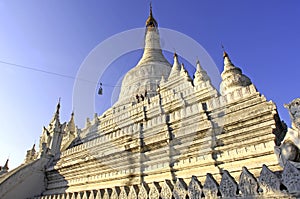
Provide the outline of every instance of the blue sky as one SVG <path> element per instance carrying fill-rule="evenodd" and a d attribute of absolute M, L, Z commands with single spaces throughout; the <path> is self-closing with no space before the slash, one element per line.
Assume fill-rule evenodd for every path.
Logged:
<path fill-rule="evenodd" d="M 282 105 L 299 96 L 300 52 L 300 2 L 296 0 L 285 1 L 273 0 L 258 1 L 260 0 L 244 1 L 233 0 L 223 1 L 167 1 L 157 1 L 152 1 L 154 17 L 157 19 L 159 26 L 181 32 L 192 38 L 204 47 L 216 63 L 219 70 L 223 71 L 223 65 L 221 43 L 225 46 L 234 64 L 240 67 L 267 99 L 273 101 L 277 104 L 280 116 L 290 126 L 289 115 Z M 114 35 L 127 30 L 144 27 L 149 11 L 149 1 L 136 0 L 124 1 L 98 1 L 94 0 L 86 1 L 57 0 L 45 1 L 34 0 L 28 1 L 1 0 L 0 5 L 0 62 L 8 62 L 38 69 L 75 77 L 82 63 L 89 53 L 101 42 Z M 34 143 L 38 144 L 43 125 L 47 126 L 54 112 L 57 101 L 61 96 L 61 121 L 68 120 L 73 109 L 77 108 L 72 106 L 72 96 L 74 79 L 48 74 L 0 63 L 0 93 L 1 97 L 0 110 L 0 165 L 4 164 L 7 157 L 10 157 L 10 168 L 15 167 L 24 160 L 26 152 Z M 111 81 L 106 83 L 112 85 L 116 84 L 113 77 L 120 76 L 136 64 L 141 55 L 141 51 L 135 51 L 121 57 L 110 66 L 102 80 Z M 99 114 L 110 106 L 110 88 L 104 88 L 105 96 L 95 96 L 96 102 L 96 110 Z M 171 53 L 166 51 L 166 57 L 171 58 Z"/>

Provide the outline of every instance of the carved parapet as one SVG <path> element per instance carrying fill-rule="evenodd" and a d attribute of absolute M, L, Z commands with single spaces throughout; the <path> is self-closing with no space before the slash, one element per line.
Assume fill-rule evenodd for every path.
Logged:
<path fill-rule="evenodd" d="M 95 190 L 91 190 L 89 194 L 88 199 L 96 199 L 96 197 L 97 191 Z"/>
<path fill-rule="evenodd" d="M 257 179 L 253 176 L 252 172 L 251 174 L 246 167 L 243 167 L 242 170 L 239 180 L 239 188 L 243 196 L 247 197 L 250 196 L 258 194 L 258 184 Z"/>
<path fill-rule="evenodd" d="M 87 190 L 70 193 L 49 195 L 29 198 L 32 199 L 138 199 L 187 199 L 185 198 L 193 199 L 208 198 L 285 198 L 300 197 L 300 172 L 292 163 L 287 162 L 284 170 L 281 175 L 274 173 L 264 164 L 258 181 L 244 166 L 240 175 L 239 186 L 228 171 L 224 170 L 219 186 L 212 175 L 208 173 L 203 187 L 202 189 L 201 182 L 193 175 L 188 186 L 182 178 L 177 178 L 175 185 L 169 180 L 158 182 L 153 182 L 149 185 L 144 182 L 139 185 L 135 185 L 102 189 L 98 190 Z M 261 193 L 258 192 L 260 184 Z M 241 194 L 238 193 L 238 187 L 241 192 Z M 283 185 L 280 183 L 282 179 Z M 287 190 L 284 189 L 286 186 Z"/>
<path fill-rule="evenodd" d="M 150 190 L 148 185 L 144 182 L 140 185 L 139 190 L 138 199 L 147 199 L 148 197 L 149 190 Z"/>
<path fill-rule="evenodd" d="M 66 199 L 71 199 L 71 193 L 66 193 L 65 198 Z"/>
<path fill-rule="evenodd" d="M 262 189 L 264 194 L 273 194 L 280 193 L 280 187 L 281 183 L 280 180 L 275 173 L 274 173 L 265 165 L 263 165 L 260 175 L 258 179 L 260 186 Z"/>
<path fill-rule="evenodd" d="M 78 199 L 83 199 L 83 196 L 84 192 L 79 192 L 77 193 L 75 198 Z M 85 197 L 84 199 L 86 199 Z"/>
<path fill-rule="evenodd" d="M 203 192 L 205 196 L 205 198 L 216 198 L 218 197 L 219 187 L 218 183 L 216 181 L 210 173 L 208 173 L 206 174 L 206 178 L 203 188 Z"/>
<path fill-rule="evenodd" d="M 136 185 L 132 185 L 130 188 L 130 190 L 128 195 L 128 199 L 134 199 L 138 198 L 139 187 Z"/>
<path fill-rule="evenodd" d="M 149 199 L 154 199 L 159 198 L 161 190 L 161 188 L 159 184 L 160 183 L 154 182 L 153 182 L 150 188 L 149 195 Z"/>
<path fill-rule="evenodd" d="M 65 194 L 60 194 L 55 198 L 58 199 L 65 199 Z"/>
<path fill-rule="evenodd" d="M 97 190 L 97 192 L 93 195 L 95 195 L 95 199 L 102 199 L 103 197 L 102 196 L 104 195 L 104 191 L 102 190 Z"/>
<path fill-rule="evenodd" d="M 282 175 L 282 181 L 284 185 L 285 185 L 289 192 L 290 193 L 300 193 L 300 171 L 292 164 L 288 161 L 286 161 Z"/>
<path fill-rule="evenodd" d="M 117 199 L 118 198 L 121 191 L 120 187 L 114 187 L 112 190 L 111 198 L 114 198 L 112 199 L 116 198 Z"/>
<path fill-rule="evenodd" d="M 196 199 L 201 198 L 202 194 L 202 188 L 201 183 L 197 178 L 196 176 L 192 176 L 191 180 L 188 187 L 188 195 L 190 199 Z"/>
<path fill-rule="evenodd" d="M 80 193 L 79 193 L 81 197 L 79 198 L 84 199 L 88 199 L 88 197 L 90 193 L 91 192 L 85 191 Z"/>
<path fill-rule="evenodd" d="M 73 192 L 70 198 L 71 199 L 77 199 L 77 197 L 78 193 L 74 192 L 74 194 Z"/>
<path fill-rule="evenodd" d="M 111 196 L 113 191 L 112 190 L 111 188 L 107 188 L 107 190 L 106 188 L 102 198 L 105 199 L 110 199 Z"/>
<path fill-rule="evenodd" d="M 121 190 L 119 195 L 119 199 L 127 199 L 128 197 L 129 191 L 130 191 L 129 187 L 125 186 L 120 188 L 122 189 Z"/>
<path fill-rule="evenodd" d="M 165 181 L 161 183 L 161 191 L 160 195 L 162 199 L 172 199 L 172 195 L 173 195 L 172 191 L 174 186 L 173 185 L 170 180 L 165 180 Z"/>
<path fill-rule="evenodd" d="M 173 195 L 175 199 L 185 199 L 187 194 L 187 186 L 183 179 L 182 178 L 178 178 L 173 190 Z"/>
<path fill-rule="evenodd" d="M 236 182 L 232 176 L 230 175 L 228 171 L 224 170 L 222 175 L 222 179 L 221 180 L 219 190 L 220 188 L 221 195 L 225 198 L 231 198 L 236 197 L 236 196 L 238 193 L 238 186 Z"/>

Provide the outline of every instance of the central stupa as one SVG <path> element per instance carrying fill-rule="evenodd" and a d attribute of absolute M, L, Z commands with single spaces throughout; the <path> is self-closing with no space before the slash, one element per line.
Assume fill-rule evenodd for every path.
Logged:
<path fill-rule="evenodd" d="M 152 8 L 150 5 L 150 13 L 148 18 L 146 22 L 145 40 L 144 48 L 144 52 L 142 57 L 136 66 L 129 71 L 125 76 L 122 82 L 122 86 L 117 104 L 126 104 L 136 100 L 137 95 L 139 96 L 150 97 L 155 95 L 157 90 L 158 85 L 163 75 L 166 80 L 171 70 L 171 64 L 167 61 L 162 52 L 160 45 L 160 38 L 158 28 L 158 23 L 154 18 L 152 12 Z M 144 96 L 146 92 L 147 96 Z"/>

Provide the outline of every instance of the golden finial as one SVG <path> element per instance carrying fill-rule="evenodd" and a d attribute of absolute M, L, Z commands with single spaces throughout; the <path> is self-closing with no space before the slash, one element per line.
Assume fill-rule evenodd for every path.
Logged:
<path fill-rule="evenodd" d="M 158 25 L 156 21 L 153 16 L 152 11 L 152 2 L 150 2 L 150 13 L 148 18 L 146 22 L 146 27 L 157 27 Z"/>
<path fill-rule="evenodd" d="M 174 58 L 179 56 L 177 54 L 175 51 L 174 53 Z"/>
<path fill-rule="evenodd" d="M 227 52 L 226 52 L 224 47 L 222 43 L 221 46 L 223 50 L 223 58 L 228 57 L 228 56 Z"/>

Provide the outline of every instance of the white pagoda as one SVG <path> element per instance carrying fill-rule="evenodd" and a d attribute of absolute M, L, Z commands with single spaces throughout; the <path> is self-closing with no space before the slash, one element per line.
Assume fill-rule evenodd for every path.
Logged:
<path fill-rule="evenodd" d="M 5 173 L 0 176 L 0 199 L 22 198 L 51 199 L 149 198 L 230 198 L 234 197 L 247 198 L 290 197 L 299 195 L 300 185 L 300 176 L 297 164 L 298 147 L 294 144 L 293 156 L 289 156 L 289 148 L 282 146 L 287 130 L 286 125 L 280 121 L 275 104 L 271 101 L 267 101 L 241 69 L 234 65 L 225 51 L 223 56 L 224 62 L 224 70 L 221 75 L 220 93 L 211 83 L 210 78 L 201 65 L 201 59 L 196 62 L 196 71 L 192 79 L 175 52 L 172 65 L 164 56 L 161 49 L 158 25 L 150 9 L 150 14 L 146 22 L 144 54 L 138 63 L 124 77 L 118 101 L 100 116 L 96 114 L 92 120 L 87 122 L 83 129 L 76 128 L 73 112 L 69 122 L 61 123 L 59 117 L 60 103 L 58 103 L 54 116 L 48 127 L 44 127 L 37 153 L 34 148 L 28 151 L 25 162 L 14 170 Z M 283 158 L 281 147 L 285 149 Z"/>

